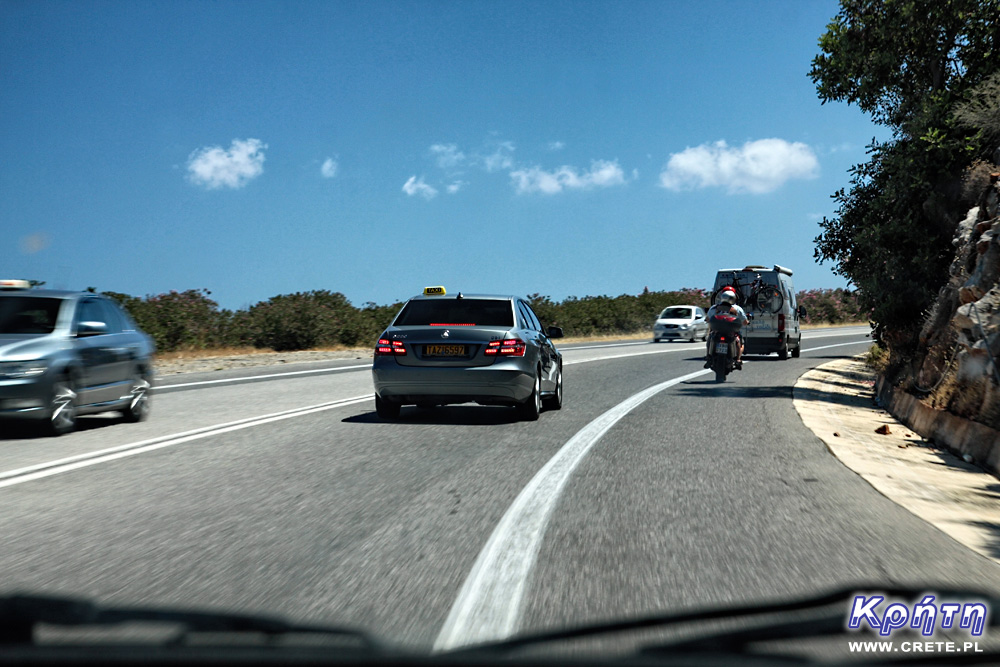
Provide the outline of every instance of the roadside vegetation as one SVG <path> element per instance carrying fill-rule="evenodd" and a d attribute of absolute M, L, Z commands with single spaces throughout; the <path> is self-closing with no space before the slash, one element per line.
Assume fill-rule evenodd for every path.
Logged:
<path fill-rule="evenodd" d="M 814 256 L 821 262 L 828 262 L 856 288 L 861 309 L 871 315 L 877 340 L 889 353 L 889 365 L 898 374 L 917 356 L 922 323 L 948 277 L 955 251 L 952 242 L 957 226 L 989 183 L 989 171 L 996 171 L 996 152 L 1000 146 L 1000 78 L 1000 0 L 841 0 L 841 9 L 819 41 L 821 53 L 814 58 L 809 74 L 823 103 L 841 101 L 854 104 L 892 132 L 891 140 L 869 144 L 869 161 L 852 167 L 849 186 L 833 194 L 837 214 L 822 221 Z"/>
<path fill-rule="evenodd" d="M 403 304 L 353 306 L 342 293 L 322 290 L 276 296 L 245 309 L 234 311 L 220 308 L 206 288 L 139 297 L 113 292 L 103 292 L 121 303 L 144 331 L 154 338 L 159 353 L 202 351 L 221 353 L 226 350 L 268 350 L 281 351 L 370 347 Z M 559 303 L 538 293 L 528 297 L 543 325 L 562 327 L 566 336 L 571 338 L 614 336 L 649 335 L 656 316 L 667 306 L 687 304 L 708 308 L 709 294 L 705 289 L 686 288 L 673 291 L 645 291 L 638 295 L 569 297 Z M 861 315 L 854 293 L 841 289 L 799 291 L 798 299 L 809 311 L 804 324 L 839 324 L 868 321 Z"/>

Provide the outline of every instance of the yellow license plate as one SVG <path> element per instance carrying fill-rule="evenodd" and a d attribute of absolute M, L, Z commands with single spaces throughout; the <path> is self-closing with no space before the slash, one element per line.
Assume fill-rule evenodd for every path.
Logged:
<path fill-rule="evenodd" d="M 425 356 L 464 356 L 466 353 L 464 345 L 426 345 L 424 353 Z"/>

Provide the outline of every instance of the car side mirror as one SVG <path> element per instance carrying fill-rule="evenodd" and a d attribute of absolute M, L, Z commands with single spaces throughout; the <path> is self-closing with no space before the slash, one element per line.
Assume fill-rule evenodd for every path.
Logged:
<path fill-rule="evenodd" d="M 106 323 L 98 321 L 86 321 L 80 323 L 77 328 L 77 337 L 86 337 L 105 334 L 109 331 Z"/>
<path fill-rule="evenodd" d="M 553 326 L 549 326 L 546 331 L 547 336 L 552 339 L 565 337 L 562 328 Z"/>
<path fill-rule="evenodd" d="M 797 309 L 798 316 L 801 318 L 805 318 L 807 316 L 807 312 L 805 307 L 801 305 L 799 305 Z"/>

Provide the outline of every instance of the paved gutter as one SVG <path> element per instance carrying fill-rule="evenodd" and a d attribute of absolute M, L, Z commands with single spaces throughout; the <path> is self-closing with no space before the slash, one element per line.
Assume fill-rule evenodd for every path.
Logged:
<path fill-rule="evenodd" d="M 935 447 L 874 404 L 875 373 L 857 358 L 832 361 L 804 374 L 793 387 L 793 403 L 804 422 L 843 464 L 858 474 L 886 497 L 937 527 L 960 543 L 995 561 L 1000 563 L 1000 480 L 949 452 Z M 884 435 L 875 431 L 886 425 L 891 433 Z"/>

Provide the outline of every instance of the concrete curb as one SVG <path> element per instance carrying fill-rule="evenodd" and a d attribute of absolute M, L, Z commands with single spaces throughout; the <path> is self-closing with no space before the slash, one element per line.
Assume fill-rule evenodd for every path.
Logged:
<path fill-rule="evenodd" d="M 881 376 L 877 383 L 877 393 L 882 404 L 898 419 L 923 437 L 956 452 L 969 455 L 977 463 L 995 475 L 1000 476 L 1000 432 L 979 423 L 962 418 L 945 411 L 927 406 L 916 397 L 891 385 Z"/>
<path fill-rule="evenodd" d="M 793 403 L 803 421 L 839 461 L 856 473 L 882 495 L 934 526 L 965 546 L 1000 564 L 1000 485 L 996 477 L 929 442 L 873 404 L 875 393 L 875 373 L 856 357 L 829 362 L 802 375 L 793 388 Z"/>

